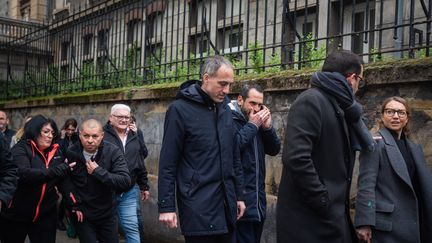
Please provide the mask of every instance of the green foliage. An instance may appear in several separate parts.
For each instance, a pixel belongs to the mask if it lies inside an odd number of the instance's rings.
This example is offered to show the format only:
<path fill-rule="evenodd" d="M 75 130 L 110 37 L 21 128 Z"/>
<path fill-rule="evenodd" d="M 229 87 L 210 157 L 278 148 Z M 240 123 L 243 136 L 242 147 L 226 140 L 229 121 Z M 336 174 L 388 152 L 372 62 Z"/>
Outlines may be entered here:
<path fill-rule="evenodd" d="M 326 58 L 327 49 L 325 45 L 321 45 L 317 48 L 316 49 L 315 44 L 316 40 L 313 39 L 312 33 L 309 33 L 308 35 L 304 37 L 300 45 L 302 45 L 301 52 L 296 55 L 296 61 L 299 62 L 296 66 L 297 69 L 301 69 L 303 67 L 314 68 L 318 68 L 322 66 L 325 58 Z"/>
<path fill-rule="evenodd" d="M 264 70 L 263 65 L 264 67 L 264 55 L 262 47 L 262 45 L 258 43 L 250 43 L 248 46 L 249 55 L 248 59 L 249 58 L 251 65 L 251 66 L 253 73 L 258 73 L 256 74 L 263 72 Z"/>

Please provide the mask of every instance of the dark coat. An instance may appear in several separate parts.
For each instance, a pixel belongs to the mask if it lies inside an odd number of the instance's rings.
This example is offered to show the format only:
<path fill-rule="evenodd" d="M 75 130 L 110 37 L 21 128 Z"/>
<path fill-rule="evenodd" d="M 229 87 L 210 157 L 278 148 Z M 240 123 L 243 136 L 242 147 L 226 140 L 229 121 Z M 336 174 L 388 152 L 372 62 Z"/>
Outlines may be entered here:
<path fill-rule="evenodd" d="M 53 145 L 44 151 L 40 151 L 36 146 L 34 142 L 30 140 L 21 140 L 11 149 L 14 163 L 18 166 L 18 186 L 12 200 L 12 202 L 7 209 L 2 207 L 2 216 L 11 220 L 19 221 L 34 222 L 39 218 L 56 210 L 56 204 L 58 197 L 55 186 L 59 185 L 60 181 L 67 173 L 68 168 L 61 153 L 58 149 L 58 144 Z"/>
<path fill-rule="evenodd" d="M 4 133 L 3 133 L 7 143 L 10 147 L 12 139 L 12 138 L 16 133 L 16 131 L 8 128 L 7 127 Z"/>
<path fill-rule="evenodd" d="M 0 133 L 0 199 L 2 206 L 2 208 L 7 206 L 10 202 L 15 191 L 16 190 L 18 177 L 17 176 L 17 167 L 13 160 L 9 145 L 6 140 L 2 133 Z"/>
<path fill-rule="evenodd" d="M 124 190 L 130 187 L 130 179 L 128 169 L 121 150 L 116 146 L 108 142 L 103 141 L 99 148 L 94 160 L 99 166 L 94 170 L 92 174 L 88 174 L 85 160 L 81 143 L 74 144 L 67 152 L 67 158 L 69 162 L 77 162 L 70 176 L 63 183 L 63 193 L 68 203 L 67 204 L 69 208 L 83 211 L 84 219 L 96 220 L 107 217 L 116 213 L 115 200 L 114 194 L 116 190 Z"/>
<path fill-rule="evenodd" d="M 112 126 L 108 123 L 104 127 L 104 140 L 118 146 L 122 152 L 124 156 L 127 163 L 131 179 L 131 186 L 126 191 L 130 190 L 134 186 L 136 182 L 142 191 L 149 190 L 148 177 L 148 173 L 144 161 L 148 154 L 148 152 L 143 140 L 143 136 L 141 131 L 135 132 L 129 130 L 127 136 L 125 148 L 123 150 L 123 144 Z"/>
<path fill-rule="evenodd" d="M 215 235 L 229 232 L 227 223 L 234 224 L 236 220 L 236 201 L 242 198 L 235 197 L 241 193 L 241 181 L 236 181 L 236 172 L 240 177 L 241 165 L 239 159 L 233 160 L 234 134 L 231 110 L 227 105 L 230 101 L 227 97 L 222 103 L 216 104 L 203 92 L 197 81 L 189 81 L 182 85 L 176 99 L 169 107 L 166 114 L 164 126 L 164 134 L 159 164 L 158 191 L 160 213 L 176 211 L 175 195 L 177 198 L 181 230 L 184 235 Z"/>
<path fill-rule="evenodd" d="M 236 133 L 236 141 L 239 147 L 243 173 L 244 188 L 245 190 L 244 197 L 246 206 L 246 210 L 243 216 L 240 220 L 249 221 L 263 221 L 266 216 L 266 204 L 265 181 L 266 174 L 265 159 L 266 154 L 273 156 L 277 155 L 280 150 L 280 141 L 274 128 L 267 130 L 260 129 L 255 125 L 247 121 L 236 102 L 232 102 L 230 106 L 233 113 L 234 126 Z"/>
<path fill-rule="evenodd" d="M 78 142 L 79 140 L 79 135 L 78 133 L 74 133 L 71 137 L 66 136 L 58 142 L 60 151 L 62 152 L 65 157 L 66 155 L 66 153 L 69 147 L 71 147 L 73 144 Z"/>
<path fill-rule="evenodd" d="M 277 239 L 278 243 L 293 242 L 299 242 L 312 243 L 316 242 L 337 243 L 345 243 L 357 241 L 349 215 L 349 195 L 353 165 L 355 157 L 350 147 L 348 133 L 343 111 L 337 104 L 333 98 L 317 88 L 312 88 L 299 95 L 291 107 L 287 118 L 282 162 L 283 168 L 278 197 L 277 208 Z"/>
<path fill-rule="evenodd" d="M 405 161 L 397 145 L 393 136 L 387 129 L 384 128 L 379 131 L 379 137 L 377 137 L 377 146 L 374 152 L 362 154 L 360 161 L 359 185 L 356 203 L 356 208 L 355 225 L 358 226 L 368 225 L 372 226 L 372 242 L 394 243 L 399 242 L 421 243 L 432 242 L 432 234 L 431 230 L 432 222 L 432 175 L 426 164 L 425 157 L 421 147 L 406 139 L 407 144 L 414 161 L 415 171 L 419 195 L 417 195 L 412 184 Z M 420 227 L 422 227 L 422 239 L 420 235 Z M 421 206 L 421 212 L 419 209 L 419 202 Z"/>

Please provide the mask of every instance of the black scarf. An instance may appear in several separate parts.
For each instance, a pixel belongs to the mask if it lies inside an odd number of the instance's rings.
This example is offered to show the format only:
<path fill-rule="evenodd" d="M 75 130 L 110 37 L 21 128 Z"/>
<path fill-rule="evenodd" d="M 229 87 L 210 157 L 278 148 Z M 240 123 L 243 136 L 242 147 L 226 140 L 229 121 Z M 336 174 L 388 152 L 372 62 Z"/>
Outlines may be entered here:
<path fill-rule="evenodd" d="M 334 98 L 335 98 L 338 104 L 345 114 L 345 119 L 347 123 L 350 135 L 350 140 L 351 146 L 354 151 L 365 151 L 363 150 L 373 151 L 375 143 L 366 126 L 363 120 L 362 113 L 363 113 L 362 108 L 359 103 L 357 103 L 352 89 L 349 85 L 346 78 L 342 74 L 335 72 L 317 72 L 312 75 L 311 85 L 318 88 Z"/>

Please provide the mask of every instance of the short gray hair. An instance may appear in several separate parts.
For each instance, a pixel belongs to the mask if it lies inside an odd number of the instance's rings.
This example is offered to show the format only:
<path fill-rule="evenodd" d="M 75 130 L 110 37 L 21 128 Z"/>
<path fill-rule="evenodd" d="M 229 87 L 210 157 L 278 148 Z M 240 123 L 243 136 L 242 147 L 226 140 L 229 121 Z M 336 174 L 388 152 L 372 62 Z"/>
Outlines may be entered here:
<path fill-rule="evenodd" d="M 131 108 L 129 106 L 122 104 L 117 104 L 113 105 L 111 109 L 111 113 L 110 113 L 111 115 L 114 114 L 115 111 L 120 110 L 125 110 L 129 112 L 129 113 L 131 112 Z"/>
<path fill-rule="evenodd" d="M 217 56 L 209 57 L 204 61 L 204 62 L 201 67 L 201 79 L 206 73 L 211 77 L 213 77 L 222 65 L 228 66 L 229 67 L 234 70 L 234 67 L 232 63 L 228 60 L 221 56 L 215 55 Z"/>

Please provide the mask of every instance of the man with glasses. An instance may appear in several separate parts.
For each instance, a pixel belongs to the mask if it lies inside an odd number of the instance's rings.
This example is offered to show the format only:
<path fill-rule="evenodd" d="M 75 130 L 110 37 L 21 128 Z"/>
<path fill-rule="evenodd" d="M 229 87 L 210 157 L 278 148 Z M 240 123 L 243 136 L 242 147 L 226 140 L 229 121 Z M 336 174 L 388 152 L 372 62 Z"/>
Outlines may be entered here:
<path fill-rule="evenodd" d="M 336 51 L 329 54 L 325 61 L 321 71 L 312 75 L 311 88 L 299 95 L 291 107 L 286 121 L 285 142 L 282 156 L 283 168 L 279 191 L 277 206 L 277 242 L 356 242 L 357 238 L 350 218 L 349 195 L 352 174 L 355 157 L 355 151 L 364 150 L 368 151 L 373 149 L 374 142 L 362 120 L 362 109 L 355 99 L 355 95 L 363 79 L 363 62 L 359 56 L 349 51 Z"/>
<path fill-rule="evenodd" d="M 125 235 L 126 242 L 131 243 L 140 243 L 141 241 L 139 231 L 137 213 L 137 208 L 138 206 L 136 198 L 140 197 L 143 202 L 150 197 L 147 172 L 144 162 L 144 160 L 147 155 L 147 149 L 142 141 L 141 142 L 137 131 L 130 129 L 131 117 L 131 110 L 129 106 L 122 104 L 116 104 L 112 106 L 108 122 L 104 127 L 105 135 L 104 139 L 118 146 L 124 154 L 129 170 L 131 178 L 131 186 L 126 190 L 118 192 L 117 199 L 117 208 L 119 217 L 120 225 Z"/>

